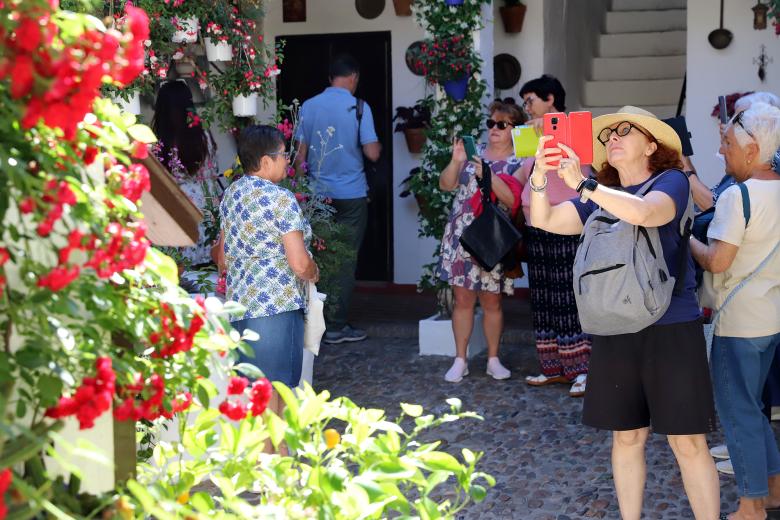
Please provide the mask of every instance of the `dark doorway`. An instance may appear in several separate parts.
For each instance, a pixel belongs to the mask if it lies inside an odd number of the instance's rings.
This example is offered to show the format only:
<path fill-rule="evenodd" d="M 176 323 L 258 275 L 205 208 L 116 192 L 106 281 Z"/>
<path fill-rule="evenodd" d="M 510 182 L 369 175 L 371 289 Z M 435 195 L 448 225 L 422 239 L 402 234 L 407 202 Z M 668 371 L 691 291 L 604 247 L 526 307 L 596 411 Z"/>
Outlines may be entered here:
<path fill-rule="evenodd" d="M 302 102 L 322 92 L 328 85 L 328 68 L 331 57 L 342 52 L 348 52 L 357 59 L 361 66 L 360 82 L 355 95 L 368 103 L 374 116 L 376 131 L 383 150 L 375 173 L 367 175 L 369 187 L 368 225 L 364 242 L 358 257 L 357 279 L 361 280 L 393 282 L 392 154 L 391 37 L 389 32 L 378 32 L 314 35 L 277 36 L 277 41 L 284 40 L 284 60 L 281 73 L 277 79 L 277 97 L 286 105 L 297 99 Z"/>

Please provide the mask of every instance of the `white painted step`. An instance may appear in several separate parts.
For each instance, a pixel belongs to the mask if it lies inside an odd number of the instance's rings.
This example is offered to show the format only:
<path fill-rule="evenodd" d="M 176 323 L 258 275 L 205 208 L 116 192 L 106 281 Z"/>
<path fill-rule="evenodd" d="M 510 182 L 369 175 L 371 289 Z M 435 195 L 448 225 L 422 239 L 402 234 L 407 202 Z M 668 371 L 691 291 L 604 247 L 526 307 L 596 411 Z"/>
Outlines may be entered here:
<path fill-rule="evenodd" d="M 606 33 L 610 34 L 619 33 L 626 33 L 649 32 L 680 30 L 685 30 L 687 26 L 687 13 L 686 9 L 671 9 L 667 10 L 639 11 L 614 11 L 606 13 Z"/>
<path fill-rule="evenodd" d="M 678 56 L 649 56 L 606 58 L 594 58 L 592 62 L 591 79 L 596 81 L 613 80 L 667 79 L 682 78 L 686 71 L 686 55 Z"/>
<path fill-rule="evenodd" d="M 685 9 L 687 6 L 687 0 L 613 0 L 612 5 L 612 11 L 626 11 L 647 10 L 670 9 Z M 718 6 L 714 6 L 713 9 L 717 7 Z"/>
<path fill-rule="evenodd" d="M 675 116 L 677 107 L 676 103 L 673 105 L 639 105 L 639 107 L 649 111 L 661 119 Z M 580 110 L 592 111 L 593 117 L 595 117 L 606 114 L 617 113 L 622 106 L 609 106 L 607 107 L 585 107 Z"/>
<path fill-rule="evenodd" d="M 633 105 L 637 106 L 654 105 L 671 105 L 677 103 L 680 95 L 683 79 L 664 79 L 629 81 L 585 81 L 582 104 L 586 106 L 612 106 Z"/>
<path fill-rule="evenodd" d="M 670 55 L 681 55 L 686 53 L 686 31 L 669 31 L 665 32 L 654 32 L 611 34 L 603 34 L 599 35 L 598 57 L 620 57 L 653 55 L 657 56 Z"/>

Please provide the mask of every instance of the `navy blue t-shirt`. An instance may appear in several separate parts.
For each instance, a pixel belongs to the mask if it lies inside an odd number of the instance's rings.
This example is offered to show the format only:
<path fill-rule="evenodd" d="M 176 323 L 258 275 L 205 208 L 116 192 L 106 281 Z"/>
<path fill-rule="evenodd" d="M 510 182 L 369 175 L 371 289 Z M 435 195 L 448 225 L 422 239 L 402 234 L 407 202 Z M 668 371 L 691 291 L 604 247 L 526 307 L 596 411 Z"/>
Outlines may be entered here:
<path fill-rule="evenodd" d="M 679 232 L 680 221 L 687 206 L 690 188 L 688 179 L 680 170 L 670 170 L 655 182 L 650 191 L 660 191 L 670 196 L 675 203 L 676 211 L 674 219 L 658 229 L 665 260 L 671 275 L 678 278 L 679 254 L 682 238 Z M 684 291 L 678 296 L 673 295 L 669 308 L 656 324 L 668 324 L 688 322 L 698 319 L 701 315 L 695 293 L 696 282 L 693 258 L 688 249 L 687 256 L 685 283 Z M 591 200 L 583 203 L 577 198 L 571 200 L 584 224 L 593 211 L 597 210 L 597 205 Z M 634 194 L 641 188 L 642 184 L 622 188 L 629 193 Z"/>

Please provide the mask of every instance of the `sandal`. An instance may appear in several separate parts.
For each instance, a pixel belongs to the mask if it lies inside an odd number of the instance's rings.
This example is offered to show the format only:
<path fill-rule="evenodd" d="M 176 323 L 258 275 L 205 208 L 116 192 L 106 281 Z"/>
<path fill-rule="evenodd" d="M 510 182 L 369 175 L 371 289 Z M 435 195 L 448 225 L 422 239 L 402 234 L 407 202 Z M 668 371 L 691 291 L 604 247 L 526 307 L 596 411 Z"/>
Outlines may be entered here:
<path fill-rule="evenodd" d="M 535 376 L 526 376 L 525 380 L 528 385 L 533 386 L 545 386 L 551 384 L 559 383 L 566 384 L 570 382 L 562 375 L 552 376 L 549 377 L 542 374 Z"/>
<path fill-rule="evenodd" d="M 584 396 L 586 388 L 587 376 L 586 374 L 579 374 L 574 380 L 573 384 L 568 394 L 572 397 L 580 397 Z"/>

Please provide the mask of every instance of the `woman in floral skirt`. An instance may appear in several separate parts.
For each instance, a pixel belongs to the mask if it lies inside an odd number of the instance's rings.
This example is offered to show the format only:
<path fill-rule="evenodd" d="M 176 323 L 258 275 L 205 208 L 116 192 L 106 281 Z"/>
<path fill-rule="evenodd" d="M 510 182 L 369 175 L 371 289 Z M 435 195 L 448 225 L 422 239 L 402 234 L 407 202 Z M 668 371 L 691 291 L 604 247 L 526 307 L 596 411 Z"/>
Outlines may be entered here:
<path fill-rule="evenodd" d="M 436 271 L 438 277 L 452 286 L 455 300 L 452 323 L 457 353 L 453 364 L 445 376 L 447 382 L 459 382 L 468 373 L 467 350 L 474 323 L 474 308 L 478 298 L 484 313 L 483 326 L 488 346 L 487 373 L 496 379 L 507 379 L 511 372 L 502 365 L 498 357 L 499 345 L 503 324 L 501 293 L 513 294 L 513 280 L 505 277 L 501 263 L 491 271 L 484 270 L 460 245 L 459 240 L 463 232 L 481 212 L 481 194 L 476 180 L 484 175 L 491 175 L 492 195 L 502 210 L 514 214 L 519 208 L 521 185 L 512 175 L 520 166 L 522 161 L 514 156 L 511 133 L 512 127 L 523 122 L 521 109 L 515 104 L 496 101 L 488 107 L 490 116 L 486 123 L 488 130 L 488 143 L 477 148 L 478 159 L 468 163 L 463 143 L 459 138 L 454 141 L 451 161 L 441 174 L 439 183 L 441 190 L 457 192 L 441 244 L 440 261 Z M 485 161 L 491 168 L 483 173 L 481 161 Z"/>

